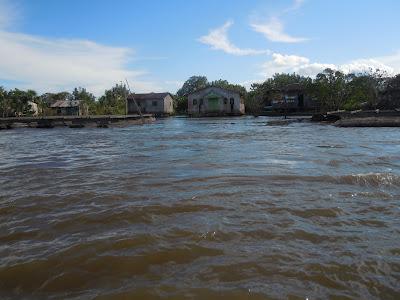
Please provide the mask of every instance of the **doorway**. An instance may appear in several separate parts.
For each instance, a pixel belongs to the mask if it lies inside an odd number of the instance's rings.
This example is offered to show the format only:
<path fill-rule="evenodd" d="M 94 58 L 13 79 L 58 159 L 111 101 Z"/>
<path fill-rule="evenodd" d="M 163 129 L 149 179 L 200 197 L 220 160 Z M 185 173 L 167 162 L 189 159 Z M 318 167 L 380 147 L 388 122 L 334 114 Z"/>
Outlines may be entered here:
<path fill-rule="evenodd" d="M 305 108 L 304 107 L 304 96 L 305 95 L 302 94 L 298 95 L 298 107 L 301 109 Z"/>

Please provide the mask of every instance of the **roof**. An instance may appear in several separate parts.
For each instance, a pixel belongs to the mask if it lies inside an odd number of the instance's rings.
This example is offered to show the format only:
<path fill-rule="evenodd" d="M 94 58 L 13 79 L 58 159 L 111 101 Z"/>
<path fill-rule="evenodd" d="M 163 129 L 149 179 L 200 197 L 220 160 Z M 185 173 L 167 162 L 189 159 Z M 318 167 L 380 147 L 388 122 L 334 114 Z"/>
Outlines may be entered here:
<path fill-rule="evenodd" d="M 80 100 L 57 100 L 56 102 L 49 106 L 52 108 L 63 108 L 74 107 L 78 107 L 80 103 Z"/>
<path fill-rule="evenodd" d="M 304 89 L 300 83 L 291 83 L 293 84 L 289 84 L 284 87 L 284 90 L 289 91 L 300 91 Z"/>
<path fill-rule="evenodd" d="M 239 94 L 240 96 L 240 93 L 231 89 L 222 88 L 217 86 L 209 86 L 202 88 L 195 91 L 189 94 L 189 95 L 193 95 L 203 91 L 207 89 L 213 88 L 211 89 L 217 89 L 225 91 L 232 93 Z"/>
<path fill-rule="evenodd" d="M 131 94 L 128 98 L 130 99 L 135 98 L 135 100 L 164 100 L 166 96 L 170 95 L 172 97 L 170 93 L 166 92 L 162 92 L 164 93 L 151 93 Z"/>
<path fill-rule="evenodd" d="M 289 84 L 281 88 L 272 88 L 268 90 L 267 89 L 267 93 L 277 92 L 278 93 L 284 93 L 304 91 L 304 87 L 299 83 L 291 83 L 293 84 Z"/>

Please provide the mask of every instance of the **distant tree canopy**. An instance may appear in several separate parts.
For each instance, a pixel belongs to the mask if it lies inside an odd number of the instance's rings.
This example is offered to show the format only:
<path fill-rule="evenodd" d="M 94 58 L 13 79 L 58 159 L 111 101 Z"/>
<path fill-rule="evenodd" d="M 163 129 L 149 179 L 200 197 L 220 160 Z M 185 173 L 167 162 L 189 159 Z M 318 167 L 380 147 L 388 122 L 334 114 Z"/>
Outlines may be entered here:
<path fill-rule="evenodd" d="M 30 103 L 36 102 L 37 98 L 37 94 L 34 90 L 29 90 L 25 91 L 17 89 L 11 90 L 7 92 L 4 88 L 0 87 L 0 114 L 4 117 L 20 115 L 32 115 L 32 108 Z"/>
<path fill-rule="evenodd" d="M 244 86 L 230 83 L 226 80 L 221 79 L 209 82 L 206 76 L 191 76 L 177 92 L 174 98 L 175 110 L 179 113 L 184 113 L 187 109 L 187 96 L 196 91 L 210 86 L 214 86 L 238 92 L 245 99 L 246 112 L 257 114 L 276 97 L 281 95 L 280 91 L 284 90 L 288 85 L 297 84 L 310 96 L 318 102 L 321 110 L 325 111 L 341 109 L 350 110 L 361 109 L 387 109 L 400 108 L 400 74 L 392 77 L 379 70 L 371 70 L 367 72 L 356 74 L 346 74 L 338 70 L 326 69 L 312 78 L 294 74 L 276 74 L 262 82 L 252 84 L 249 93 Z M 81 100 L 88 109 L 88 113 L 92 115 L 107 114 L 125 114 L 128 89 L 124 84 L 117 84 L 110 89 L 105 91 L 103 95 L 96 100 L 93 94 L 82 87 L 75 88 L 72 92 L 64 91 L 57 93 L 46 93 L 39 96 L 35 91 L 31 90 L 24 91 L 19 89 L 8 90 L 0 86 L 0 117 L 7 117 L 21 115 L 29 116 L 33 113 L 31 107 L 32 102 L 37 104 L 40 115 L 47 115 L 52 113 L 50 107 L 56 100 Z"/>
<path fill-rule="evenodd" d="M 309 89 L 312 82 L 311 78 L 302 76 L 297 74 L 287 74 L 283 73 L 279 74 L 278 73 L 273 75 L 273 77 L 268 79 L 261 83 L 253 83 L 251 86 L 250 91 L 245 99 L 246 109 L 247 112 L 256 114 L 260 112 L 267 103 L 270 103 L 271 100 L 277 96 L 278 92 L 286 87 L 291 84 L 298 84 L 305 89 Z"/>
<path fill-rule="evenodd" d="M 385 89 L 386 83 L 389 79 L 385 73 L 378 70 L 357 74 L 352 73 L 346 74 L 340 71 L 335 71 L 331 69 L 327 69 L 320 73 L 319 73 L 313 81 L 309 88 L 310 93 L 319 101 L 322 109 L 325 110 L 336 110 L 340 109 L 351 110 L 363 108 L 375 108 L 379 100 L 381 94 Z"/>
<path fill-rule="evenodd" d="M 383 109 L 387 109 L 400 108 L 400 74 L 399 74 L 394 77 L 390 78 L 386 81 L 386 84 L 378 103 L 377 102 L 377 107 Z"/>
<path fill-rule="evenodd" d="M 382 103 L 384 92 L 393 78 L 388 77 L 386 73 L 379 70 L 370 70 L 367 72 L 356 74 L 352 73 L 346 74 L 338 70 L 326 69 L 317 75 L 314 79 L 296 74 L 276 74 L 262 83 L 258 83 L 252 84 L 247 100 L 247 111 L 258 111 L 276 95 L 273 91 L 283 89 L 287 86 L 294 83 L 299 84 L 304 91 L 318 102 L 321 110 L 325 111 L 342 109 L 351 110 L 366 108 L 372 109 L 377 107 L 378 103 Z M 389 108 L 389 102 L 392 103 L 397 96 L 390 96 L 387 93 L 387 103 L 380 106 Z"/>
<path fill-rule="evenodd" d="M 93 115 L 97 114 L 97 105 L 95 96 L 89 92 L 87 92 L 85 88 L 79 87 L 80 88 L 75 88 L 72 93 L 71 98 L 73 100 L 81 100 L 86 108 L 87 108 L 88 112 L 89 115 Z"/>
<path fill-rule="evenodd" d="M 207 77 L 203 76 L 192 76 L 187 80 L 186 80 L 182 87 L 177 91 L 176 95 L 179 97 L 186 97 L 190 94 L 196 91 L 206 87 L 210 85 L 209 84 Z"/>
<path fill-rule="evenodd" d="M 121 115 L 125 114 L 126 110 L 126 98 L 129 92 L 126 86 L 122 84 L 117 84 L 109 90 L 106 90 L 104 95 L 99 98 L 96 109 L 96 114 L 103 115 Z"/>

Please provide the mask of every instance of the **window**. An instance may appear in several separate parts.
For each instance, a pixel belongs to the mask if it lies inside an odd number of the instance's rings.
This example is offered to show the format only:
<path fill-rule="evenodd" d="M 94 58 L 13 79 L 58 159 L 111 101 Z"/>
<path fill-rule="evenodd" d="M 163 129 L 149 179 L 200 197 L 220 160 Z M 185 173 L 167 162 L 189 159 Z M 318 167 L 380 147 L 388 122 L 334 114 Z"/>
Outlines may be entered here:
<path fill-rule="evenodd" d="M 157 101 L 152 101 L 152 105 L 155 106 L 157 106 Z"/>
<path fill-rule="evenodd" d="M 224 98 L 224 105 L 226 105 L 228 100 L 227 98 Z"/>
<path fill-rule="evenodd" d="M 200 99 L 200 104 L 203 105 L 203 99 Z"/>
<path fill-rule="evenodd" d="M 233 105 L 234 103 L 234 98 L 230 98 L 230 104 Z"/>
<path fill-rule="evenodd" d="M 194 99 L 193 101 L 193 105 L 197 105 L 197 99 Z"/>

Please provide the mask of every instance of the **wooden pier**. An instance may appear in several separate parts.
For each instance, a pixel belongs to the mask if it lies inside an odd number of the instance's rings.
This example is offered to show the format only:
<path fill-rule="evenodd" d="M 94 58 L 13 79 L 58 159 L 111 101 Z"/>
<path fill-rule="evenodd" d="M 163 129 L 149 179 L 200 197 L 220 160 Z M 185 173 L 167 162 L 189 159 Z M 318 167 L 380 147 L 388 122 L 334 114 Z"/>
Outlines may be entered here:
<path fill-rule="evenodd" d="M 150 123 L 156 120 L 153 114 L 143 114 L 142 116 L 138 115 L 110 115 L 88 116 L 57 116 L 35 117 L 18 117 L 0 118 L 0 129 L 10 129 L 16 127 L 50 128 L 57 127 L 68 127 L 72 128 L 93 127 L 105 128 L 113 125 L 118 126 L 129 124 L 139 124 Z"/>

